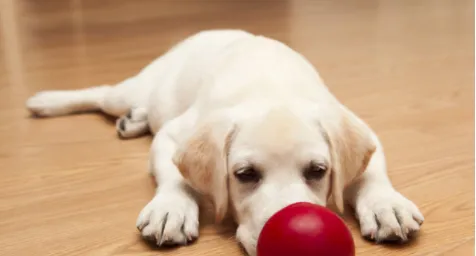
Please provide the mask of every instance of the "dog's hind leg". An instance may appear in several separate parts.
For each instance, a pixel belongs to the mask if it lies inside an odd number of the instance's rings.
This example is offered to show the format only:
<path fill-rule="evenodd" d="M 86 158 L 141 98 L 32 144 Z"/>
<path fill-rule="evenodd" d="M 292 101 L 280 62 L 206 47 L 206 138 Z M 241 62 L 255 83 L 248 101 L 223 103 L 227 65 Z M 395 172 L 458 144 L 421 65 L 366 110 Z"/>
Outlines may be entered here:
<path fill-rule="evenodd" d="M 122 138 L 131 138 L 138 137 L 145 134 L 149 132 L 147 109 L 142 107 L 133 107 L 127 114 L 122 116 L 118 119 L 116 123 L 116 127 L 118 135 Z"/>
<path fill-rule="evenodd" d="M 45 117 L 64 115 L 88 111 L 95 111 L 100 110 L 110 115 L 118 117 L 126 114 L 134 107 L 138 107 L 146 104 L 146 99 L 141 95 L 147 95 L 149 92 L 143 92 L 141 87 L 137 82 L 137 77 L 132 77 L 114 86 L 110 86 L 106 85 L 76 90 L 59 90 L 43 91 L 38 93 L 27 100 L 26 105 L 29 110 L 35 115 Z"/>

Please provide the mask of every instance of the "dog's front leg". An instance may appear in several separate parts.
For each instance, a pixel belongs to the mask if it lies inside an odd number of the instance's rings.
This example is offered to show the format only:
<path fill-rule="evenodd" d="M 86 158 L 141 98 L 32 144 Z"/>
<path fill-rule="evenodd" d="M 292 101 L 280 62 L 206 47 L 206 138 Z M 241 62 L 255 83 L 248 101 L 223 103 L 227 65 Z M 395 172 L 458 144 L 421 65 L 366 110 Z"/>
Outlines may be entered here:
<path fill-rule="evenodd" d="M 423 216 L 415 204 L 406 198 L 394 189 L 387 175 L 385 158 L 383 150 L 377 138 L 375 138 L 377 149 L 363 174 L 354 183 L 350 185 L 346 192 L 346 197 L 348 201 L 355 210 L 358 219 L 360 223 L 361 232 L 363 236 L 378 242 L 399 240 L 402 241 L 407 241 L 409 236 L 420 229 L 420 226 L 424 220 Z"/>
<path fill-rule="evenodd" d="M 145 207 L 139 215 L 137 222 L 137 226 L 144 238 L 156 242 L 158 246 L 165 245 L 184 245 L 198 237 L 198 206 L 192 191 L 184 184 L 184 180 L 178 169 L 173 162 L 173 157 L 177 149 L 177 145 L 173 138 L 175 133 L 179 132 L 181 127 L 180 117 L 168 123 L 158 132 L 154 138 L 151 149 L 150 164 L 151 172 L 155 176 L 158 186 L 155 196 Z"/>

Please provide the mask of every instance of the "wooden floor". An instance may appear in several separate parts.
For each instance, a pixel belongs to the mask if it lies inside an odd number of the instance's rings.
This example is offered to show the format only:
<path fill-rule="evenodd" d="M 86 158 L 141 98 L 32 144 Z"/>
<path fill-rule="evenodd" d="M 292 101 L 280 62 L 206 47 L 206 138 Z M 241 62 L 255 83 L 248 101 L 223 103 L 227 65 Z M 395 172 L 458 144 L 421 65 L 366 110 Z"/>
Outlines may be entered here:
<path fill-rule="evenodd" d="M 154 184 L 146 172 L 150 138 L 124 141 L 117 139 L 115 129 L 109 118 L 93 114 L 47 119 L 31 119 L 24 108 L 24 100 L 39 89 L 70 89 L 117 82 L 135 73 L 178 40 L 202 29 L 221 28 L 240 28 L 282 40 L 302 53 L 315 64 L 336 96 L 370 124 L 379 135 L 386 149 L 390 176 L 397 188 L 421 207 L 426 219 L 419 237 L 406 246 L 375 245 L 362 239 L 352 218 L 347 220 L 353 231 L 358 255 L 474 255 L 474 6 L 471 0 L 335 1 L 330 0 L 260 1 L 243 1 L 71 0 L 0 0 L 1 38 L 0 82 L 0 255 L 24 256 L 31 255 L 141 255 L 241 255 L 229 229 L 214 226 L 207 216 L 203 217 L 200 240 L 193 245 L 175 250 L 159 251 L 143 243 L 135 226 L 136 216 L 154 193 Z"/>

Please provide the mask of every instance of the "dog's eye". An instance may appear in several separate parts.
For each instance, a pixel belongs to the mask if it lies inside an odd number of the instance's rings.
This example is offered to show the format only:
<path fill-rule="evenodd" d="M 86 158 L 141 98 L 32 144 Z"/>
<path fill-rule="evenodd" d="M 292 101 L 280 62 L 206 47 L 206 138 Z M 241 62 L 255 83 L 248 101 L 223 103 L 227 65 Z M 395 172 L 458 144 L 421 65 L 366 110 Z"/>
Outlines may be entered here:
<path fill-rule="evenodd" d="M 306 180 L 318 180 L 322 178 L 325 174 L 327 170 L 327 167 L 324 165 L 316 163 L 312 162 L 314 163 L 310 163 L 304 170 L 304 172 L 303 174 Z"/>
<path fill-rule="evenodd" d="M 240 182 L 245 183 L 255 183 L 259 182 L 261 178 L 261 174 L 253 167 L 244 167 L 246 168 L 242 168 L 234 172 L 234 175 Z"/>

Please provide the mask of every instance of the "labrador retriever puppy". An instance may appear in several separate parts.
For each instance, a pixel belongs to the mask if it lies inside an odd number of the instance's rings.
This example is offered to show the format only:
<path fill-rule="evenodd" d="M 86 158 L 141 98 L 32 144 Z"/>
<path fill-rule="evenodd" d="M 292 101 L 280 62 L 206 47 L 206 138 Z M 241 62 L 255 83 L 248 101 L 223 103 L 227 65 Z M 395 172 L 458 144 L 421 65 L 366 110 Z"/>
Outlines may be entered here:
<path fill-rule="evenodd" d="M 257 239 L 264 224 L 272 215 L 287 205 L 298 202 L 309 202 L 326 206 L 330 197 L 341 212 L 346 203 L 354 208 L 363 236 L 376 241 L 400 240 L 407 241 L 410 235 L 419 230 L 424 219 L 417 206 L 394 189 L 387 175 L 383 148 L 374 132 L 360 119 L 336 99 L 327 88 L 314 67 L 302 56 L 281 42 L 239 30 L 212 30 L 198 33 L 186 39 L 155 60 L 136 75 L 114 86 L 105 85 L 81 90 L 40 92 L 27 100 L 27 108 L 34 114 L 40 116 L 56 116 L 85 111 L 98 110 L 117 117 L 117 131 L 121 138 L 134 138 L 151 132 L 154 136 L 150 152 L 150 172 L 155 176 L 158 186 L 154 197 L 139 214 L 136 225 L 144 238 L 153 240 L 159 245 L 185 245 L 199 236 L 199 211 L 195 193 L 207 197 L 213 202 L 218 222 L 230 213 L 238 225 L 236 236 L 249 255 L 255 255 Z"/>

